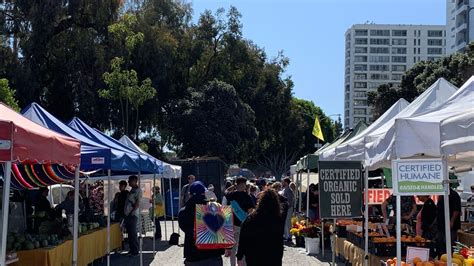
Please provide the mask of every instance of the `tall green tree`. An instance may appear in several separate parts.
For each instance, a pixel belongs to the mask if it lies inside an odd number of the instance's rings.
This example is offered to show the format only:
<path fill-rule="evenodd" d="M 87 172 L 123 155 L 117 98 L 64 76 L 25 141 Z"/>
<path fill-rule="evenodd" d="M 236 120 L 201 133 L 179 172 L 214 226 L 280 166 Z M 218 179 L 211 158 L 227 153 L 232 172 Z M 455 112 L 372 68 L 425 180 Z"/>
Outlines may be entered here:
<path fill-rule="evenodd" d="M 19 107 L 18 102 L 15 98 L 15 90 L 12 90 L 9 86 L 8 80 L 6 79 L 0 79 L 0 102 L 4 103 L 8 106 L 17 111 L 21 111 Z"/>

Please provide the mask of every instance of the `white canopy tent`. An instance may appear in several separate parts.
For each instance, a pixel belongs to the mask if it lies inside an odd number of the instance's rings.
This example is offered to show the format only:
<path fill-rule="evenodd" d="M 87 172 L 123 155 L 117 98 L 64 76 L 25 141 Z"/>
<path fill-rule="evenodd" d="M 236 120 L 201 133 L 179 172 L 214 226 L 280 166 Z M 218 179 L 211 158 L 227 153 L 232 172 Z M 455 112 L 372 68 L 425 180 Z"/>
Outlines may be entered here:
<path fill-rule="evenodd" d="M 406 118 L 422 114 L 430 111 L 436 108 L 445 102 L 456 92 L 457 88 L 453 85 L 444 79 L 440 78 L 419 96 L 414 101 L 398 114 L 377 129 L 365 136 L 365 165 L 371 169 L 375 169 L 383 167 L 390 167 L 390 161 L 397 158 L 393 156 L 395 152 L 394 146 L 395 130 L 395 119 Z"/>
<path fill-rule="evenodd" d="M 430 157 L 440 157 L 444 155 L 451 155 L 473 151 L 468 148 L 473 146 L 473 135 L 462 135 L 472 131 L 473 124 L 457 124 L 462 122 L 467 123 L 474 115 L 474 75 L 453 95 L 444 103 L 435 108 L 431 111 L 414 117 L 396 119 L 393 158 L 404 158 L 422 155 Z M 466 131 L 461 130 L 466 126 Z M 446 153 L 441 152 L 443 148 Z M 452 163 L 456 163 L 455 159 Z"/>
<path fill-rule="evenodd" d="M 454 155 L 455 157 L 450 159 L 452 161 L 456 161 L 460 164 L 474 165 L 474 102 L 473 102 L 470 109 L 467 108 L 466 112 L 448 118 L 441 121 L 440 129 L 441 133 L 441 154 Z"/>
<path fill-rule="evenodd" d="M 320 154 L 319 160 L 323 161 L 334 160 L 364 160 L 364 149 L 365 145 L 364 140 L 365 136 L 376 130 L 390 120 L 407 107 L 409 103 L 404 99 L 399 99 L 395 104 L 373 123 L 363 131 L 348 141 L 343 143 L 336 147 L 325 151 Z"/>

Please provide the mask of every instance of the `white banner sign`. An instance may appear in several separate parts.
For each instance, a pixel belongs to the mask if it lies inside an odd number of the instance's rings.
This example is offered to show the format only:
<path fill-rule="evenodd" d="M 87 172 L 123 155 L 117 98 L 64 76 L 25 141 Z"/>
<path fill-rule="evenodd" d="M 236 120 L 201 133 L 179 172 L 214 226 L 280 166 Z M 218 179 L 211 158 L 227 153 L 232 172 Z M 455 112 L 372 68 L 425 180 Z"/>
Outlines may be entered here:
<path fill-rule="evenodd" d="M 443 180 L 446 174 L 446 166 L 442 159 L 403 159 L 392 161 L 393 181 L 393 189 L 395 195 L 442 195 L 446 193 L 443 185 Z"/>

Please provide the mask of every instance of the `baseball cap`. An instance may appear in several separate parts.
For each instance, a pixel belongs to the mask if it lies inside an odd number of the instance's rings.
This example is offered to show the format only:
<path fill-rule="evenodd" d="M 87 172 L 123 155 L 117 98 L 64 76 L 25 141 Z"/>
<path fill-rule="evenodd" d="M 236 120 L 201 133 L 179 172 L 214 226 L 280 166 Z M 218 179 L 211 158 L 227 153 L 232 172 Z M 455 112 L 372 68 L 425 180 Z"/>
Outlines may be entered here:
<path fill-rule="evenodd" d="M 190 186 L 190 194 L 195 195 L 199 195 L 205 193 L 206 189 L 202 182 L 200 181 L 194 181 Z"/>

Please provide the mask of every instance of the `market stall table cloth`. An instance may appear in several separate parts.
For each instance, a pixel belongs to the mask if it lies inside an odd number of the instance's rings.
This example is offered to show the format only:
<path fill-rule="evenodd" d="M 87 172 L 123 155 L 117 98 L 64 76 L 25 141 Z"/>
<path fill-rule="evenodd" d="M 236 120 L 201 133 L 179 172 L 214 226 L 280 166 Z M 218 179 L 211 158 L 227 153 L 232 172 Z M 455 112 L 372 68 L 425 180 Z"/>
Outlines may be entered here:
<path fill-rule="evenodd" d="M 344 251 L 343 249 L 345 259 L 354 266 L 362 266 L 364 265 L 364 261 L 365 251 L 362 249 L 356 246 L 352 243 L 346 240 L 344 242 Z M 368 258 L 368 265 L 380 265 L 382 258 L 379 257 L 369 253 Z"/>
<path fill-rule="evenodd" d="M 10 265 L 17 266 L 67 266 L 71 265 L 72 259 L 72 240 L 68 240 L 63 243 L 55 247 L 38 249 L 25 251 L 17 251 L 19 261 Z M 106 255 L 107 253 L 107 228 L 101 228 L 101 229 L 88 233 L 79 237 L 78 242 L 78 266 L 85 266 L 93 261 Z M 121 248 L 122 244 L 122 234 L 119 224 L 112 224 L 110 228 L 111 240 L 111 250 Z"/>

